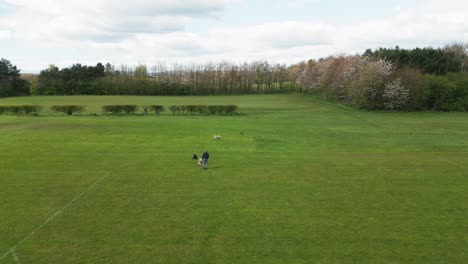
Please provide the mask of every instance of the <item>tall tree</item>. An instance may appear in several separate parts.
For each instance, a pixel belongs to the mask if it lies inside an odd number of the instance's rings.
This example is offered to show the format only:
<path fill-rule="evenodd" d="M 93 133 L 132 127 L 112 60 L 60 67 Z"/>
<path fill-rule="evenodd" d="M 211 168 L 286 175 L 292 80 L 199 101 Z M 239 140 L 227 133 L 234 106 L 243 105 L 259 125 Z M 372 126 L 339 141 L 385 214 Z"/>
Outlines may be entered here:
<path fill-rule="evenodd" d="M 30 85 L 28 81 L 21 79 L 20 70 L 8 60 L 2 58 L 0 61 L 0 97 L 16 96 L 27 95 L 29 94 L 29 87 Z"/>

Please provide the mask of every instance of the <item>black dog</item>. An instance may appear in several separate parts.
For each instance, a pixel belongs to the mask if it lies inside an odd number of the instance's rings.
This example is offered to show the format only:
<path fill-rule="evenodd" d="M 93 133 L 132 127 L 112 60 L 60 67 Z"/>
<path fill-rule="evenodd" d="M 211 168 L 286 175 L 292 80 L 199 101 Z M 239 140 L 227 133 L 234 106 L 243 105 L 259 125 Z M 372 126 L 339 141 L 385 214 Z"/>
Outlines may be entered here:
<path fill-rule="evenodd" d="M 198 160 L 198 155 L 197 154 L 193 154 L 193 158 L 191 159 L 195 160 Z"/>

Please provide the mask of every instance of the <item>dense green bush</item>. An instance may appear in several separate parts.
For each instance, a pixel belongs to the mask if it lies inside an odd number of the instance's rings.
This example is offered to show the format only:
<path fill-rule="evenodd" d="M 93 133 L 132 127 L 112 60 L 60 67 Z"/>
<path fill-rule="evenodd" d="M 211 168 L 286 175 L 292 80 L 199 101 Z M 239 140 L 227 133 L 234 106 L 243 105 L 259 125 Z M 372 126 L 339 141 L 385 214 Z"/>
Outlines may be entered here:
<path fill-rule="evenodd" d="M 21 114 L 21 107 L 17 106 L 10 105 L 6 105 L 4 106 L 0 106 L 0 113 L 3 114 L 10 114 L 17 115 Z"/>
<path fill-rule="evenodd" d="M 188 112 L 191 114 L 192 114 L 196 111 L 197 107 L 196 105 L 187 105 L 183 108 Z"/>
<path fill-rule="evenodd" d="M 236 105 L 227 105 L 226 108 L 226 113 L 229 114 L 233 114 L 237 112 L 238 106 Z"/>
<path fill-rule="evenodd" d="M 237 113 L 238 107 L 237 105 L 177 105 L 171 105 L 169 108 L 170 110 L 173 114 L 178 113 L 184 113 L 186 112 L 192 115 L 196 113 L 204 115 L 218 115 L 233 114 Z"/>
<path fill-rule="evenodd" d="M 216 114 L 220 114 L 222 115 L 227 113 L 226 108 L 227 110 L 227 106 L 223 105 L 216 105 Z"/>
<path fill-rule="evenodd" d="M 5 113 L 11 114 L 18 115 L 22 114 L 22 110 L 20 106 L 0 106 L 0 113 L 3 114 L 7 114 Z"/>
<path fill-rule="evenodd" d="M 207 114 L 209 113 L 208 108 L 208 106 L 206 105 L 197 105 L 196 107 L 196 111 L 201 114 Z"/>
<path fill-rule="evenodd" d="M 119 114 L 120 113 L 123 111 L 122 107 L 118 105 L 105 105 L 103 106 L 102 107 L 102 111 L 105 113 Z"/>
<path fill-rule="evenodd" d="M 444 76 L 428 75 L 430 74 L 424 76 L 424 85 L 425 103 L 428 109 L 428 110 L 443 111 L 468 111 L 468 73 L 452 73 Z"/>
<path fill-rule="evenodd" d="M 37 114 L 43 109 L 42 106 L 34 105 L 21 105 L 19 106 L 0 106 L 0 114 L 9 113 L 9 114 L 20 115 L 30 115 Z"/>
<path fill-rule="evenodd" d="M 174 105 L 171 105 L 169 108 L 172 113 L 175 114 L 178 110 L 179 109 L 178 106 Z"/>
<path fill-rule="evenodd" d="M 50 109 L 56 112 L 60 112 L 64 113 L 68 115 L 72 115 L 75 113 L 77 113 L 85 111 L 85 106 L 79 105 L 53 105 Z"/>
<path fill-rule="evenodd" d="M 424 83 L 423 74 L 418 70 L 408 67 L 404 67 L 398 70 L 397 70 L 393 79 L 400 79 L 402 84 L 404 85 L 408 92 L 408 100 L 402 110 L 409 111 L 420 111 L 426 108 L 425 102 Z"/>
<path fill-rule="evenodd" d="M 178 106 L 178 113 L 182 112 L 183 113 L 185 114 L 186 111 L 188 111 L 186 106 L 184 105 L 180 105 L 182 106 Z"/>
<path fill-rule="evenodd" d="M 208 106 L 207 106 L 209 114 L 213 115 L 218 113 L 218 106 L 214 105 L 210 105 Z"/>
<path fill-rule="evenodd" d="M 123 113 L 127 114 L 131 114 L 135 113 L 138 109 L 138 106 L 136 105 L 104 105 L 102 108 L 102 109 L 104 113 L 119 114 Z"/>
<path fill-rule="evenodd" d="M 38 114 L 41 110 L 42 112 L 43 107 L 38 105 L 22 105 L 21 108 L 23 113 L 29 115 L 34 114 Z"/>
<path fill-rule="evenodd" d="M 136 112 L 137 110 L 138 112 L 139 107 L 136 105 L 125 105 L 121 106 L 123 107 L 123 112 L 126 114 L 132 114 Z"/>
<path fill-rule="evenodd" d="M 158 115 L 162 112 L 166 110 L 165 109 L 164 106 L 160 105 L 152 105 L 151 104 L 150 109 L 153 111 Z"/>

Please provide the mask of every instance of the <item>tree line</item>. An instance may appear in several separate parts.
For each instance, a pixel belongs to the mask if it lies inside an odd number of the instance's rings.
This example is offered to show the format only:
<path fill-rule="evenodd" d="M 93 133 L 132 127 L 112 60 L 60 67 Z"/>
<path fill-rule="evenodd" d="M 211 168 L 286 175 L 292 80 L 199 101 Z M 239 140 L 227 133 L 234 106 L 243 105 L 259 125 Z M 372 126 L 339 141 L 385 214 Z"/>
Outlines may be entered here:
<path fill-rule="evenodd" d="M 318 95 L 328 100 L 350 105 L 357 108 L 371 110 L 393 110 L 416 111 L 424 110 L 447 111 L 468 111 L 468 73 L 466 67 L 468 60 L 468 45 L 454 44 L 438 49 L 430 48 L 406 50 L 397 47 L 393 49 L 379 49 L 375 51 L 367 51 L 361 55 L 348 55 L 332 56 L 316 60 L 311 60 L 289 67 L 302 91 Z"/>
<path fill-rule="evenodd" d="M 75 64 L 70 67 L 61 69 L 53 65 L 46 69 L 41 71 L 31 88 L 31 94 L 36 95 L 212 95 L 279 93 L 294 91 L 296 84 L 289 77 L 288 70 L 285 65 L 271 64 L 264 62 L 245 63 L 240 65 L 226 62 L 212 64 L 196 65 L 170 65 L 161 64 L 151 67 L 140 65 L 136 67 L 122 66 L 118 69 L 110 64 L 103 65 L 99 63 L 95 66 L 86 66 L 79 64 Z"/>
<path fill-rule="evenodd" d="M 397 46 L 394 48 L 380 48 L 373 51 L 369 49 L 362 55 L 366 56 L 383 59 L 390 61 L 398 68 L 409 67 L 417 69 L 426 74 L 444 75 L 450 72 L 462 72 L 466 70 L 466 45 L 457 43 L 448 45 L 443 48 L 438 48 L 436 49 L 431 47 L 410 49 L 402 49 Z"/>

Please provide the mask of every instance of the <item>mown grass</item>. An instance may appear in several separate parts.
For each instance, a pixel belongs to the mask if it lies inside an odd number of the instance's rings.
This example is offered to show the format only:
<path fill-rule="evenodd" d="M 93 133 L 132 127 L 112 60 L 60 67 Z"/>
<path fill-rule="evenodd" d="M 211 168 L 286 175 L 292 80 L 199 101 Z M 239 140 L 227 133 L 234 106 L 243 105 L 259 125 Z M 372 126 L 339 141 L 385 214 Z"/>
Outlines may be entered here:
<path fill-rule="evenodd" d="M 22 263 L 467 263 L 468 233 L 468 113 L 397 113 L 363 112 L 299 95 L 265 95 L 260 96 L 204 97 L 31 97 L 1 99 L 0 104 L 83 104 L 88 106 L 88 113 L 99 113 L 102 104 L 236 104 L 247 116 L 155 116 L 64 116 L 46 111 L 37 117 L 0 116 L 0 256 L 104 175 L 108 176 L 24 242 L 15 251 Z M 191 160 L 192 152 L 200 153 L 205 149 L 211 150 L 210 170 L 204 172 Z M 12 254 L 8 254 L 0 263 L 15 263 Z M 223 135 L 220 141 L 213 141 L 212 133 Z"/>

